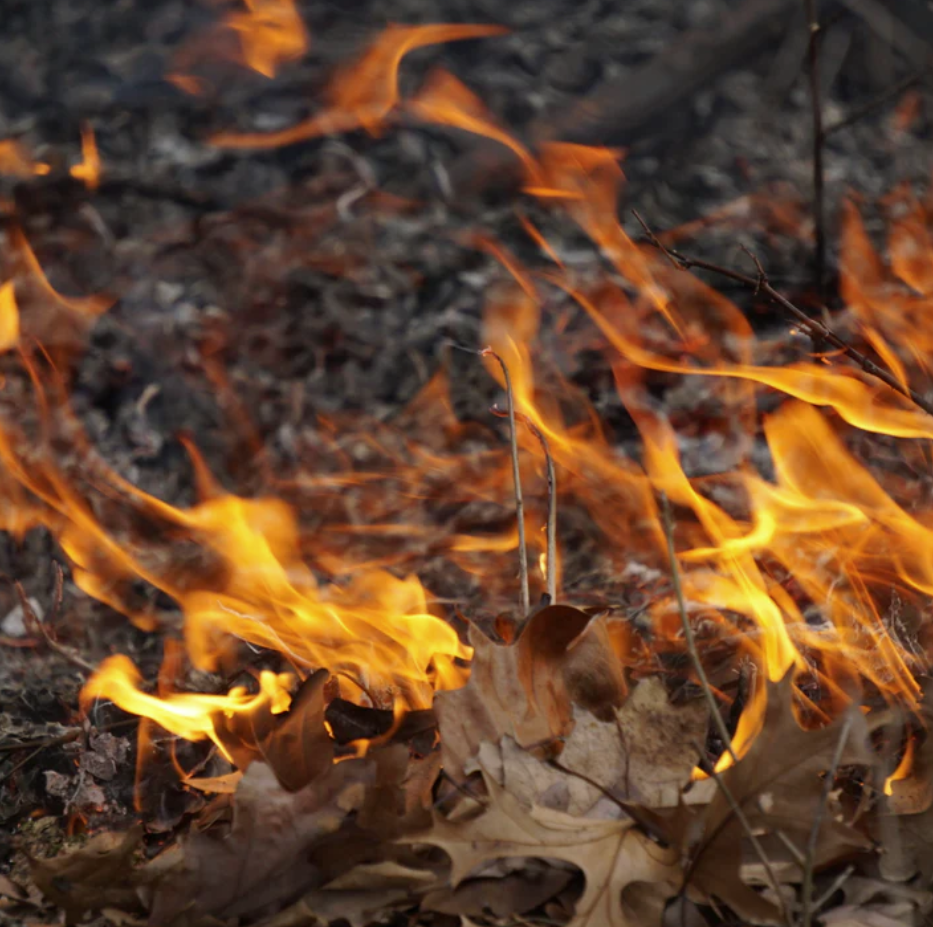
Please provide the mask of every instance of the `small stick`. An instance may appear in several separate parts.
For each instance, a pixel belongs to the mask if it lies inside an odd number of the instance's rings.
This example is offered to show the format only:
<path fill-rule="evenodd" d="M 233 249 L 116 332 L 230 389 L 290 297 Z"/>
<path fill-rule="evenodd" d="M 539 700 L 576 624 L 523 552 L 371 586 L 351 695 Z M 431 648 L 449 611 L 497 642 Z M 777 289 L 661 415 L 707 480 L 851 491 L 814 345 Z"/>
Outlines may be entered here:
<path fill-rule="evenodd" d="M 879 380 L 933 417 L 933 405 L 912 389 L 903 385 L 893 376 L 861 352 L 849 345 L 818 319 L 809 316 L 771 286 L 766 275 L 762 274 L 760 263 L 755 259 L 760 274 L 754 278 L 704 260 L 688 257 L 673 249 L 662 249 L 667 254 L 673 256 L 682 269 L 703 269 L 741 283 L 755 291 L 760 292 L 790 313 L 812 338 L 820 338 L 839 350 L 860 366 L 863 371 Z"/>
<path fill-rule="evenodd" d="M 682 269 L 682 264 L 672 255 L 658 238 L 636 209 L 632 209 L 633 214 L 642 227 L 652 244 L 663 253 L 669 262 L 677 269 Z"/>
<path fill-rule="evenodd" d="M 557 505 L 556 474 L 547 439 L 530 417 L 520 411 L 515 411 L 515 417 L 523 423 L 539 441 L 545 458 L 548 490 L 547 540 L 546 555 L 547 560 L 546 583 L 550 604 L 554 604 L 556 600 L 557 572 L 556 565 L 556 539 Z M 494 406 L 492 412 L 501 417 L 506 414 Z"/>
<path fill-rule="evenodd" d="M 802 927 L 811 927 L 813 910 L 812 900 L 815 857 L 821 824 L 828 804 L 829 796 L 834 784 L 835 777 L 852 725 L 852 715 L 848 714 L 844 721 L 831 762 L 830 768 L 827 770 L 820 801 L 813 819 L 806 850 L 806 860 L 803 873 L 802 896 L 803 908 L 801 918 Z"/>
<path fill-rule="evenodd" d="M 715 770 L 711 770 L 711 774 L 718 787 L 727 801 L 734 815 L 741 825 L 766 873 L 776 894 L 781 911 L 786 923 L 790 927 L 791 919 L 780 890 L 780 884 L 763 847 L 754 832 L 743 810 L 721 777 Z"/>
<path fill-rule="evenodd" d="M 479 352 L 481 356 L 491 356 L 498 362 L 502 370 L 505 382 L 507 399 L 507 407 L 510 431 L 511 456 L 516 512 L 517 517 L 522 619 L 526 618 L 530 611 L 530 599 L 524 517 L 524 506 L 520 476 L 514 402 L 511 380 L 508 368 L 501 356 L 487 346 Z"/>
<path fill-rule="evenodd" d="M 670 846 L 670 838 L 659 826 L 658 822 L 651 813 L 637 805 L 624 800 L 615 795 L 611 788 L 605 786 L 589 776 L 565 766 L 555 759 L 551 758 L 546 761 L 551 766 L 567 775 L 577 778 L 589 785 L 615 804 L 633 819 L 638 826 L 658 845 L 664 847 Z"/>
<path fill-rule="evenodd" d="M 907 76 L 892 86 L 880 93 L 848 115 L 831 124 L 824 129 L 824 139 L 829 136 L 859 121 L 876 110 L 881 108 L 893 99 L 909 89 L 929 74 L 933 65 L 928 65 Z"/>
<path fill-rule="evenodd" d="M 854 864 L 849 864 L 836 878 L 827 889 L 814 903 L 814 910 L 818 911 L 822 909 L 836 891 L 845 883 L 855 870 Z"/>
<path fill-rule="evenodd" d="M 18 596 L 23 613 L 24 624 L 32 635 L 39 637 L 47 647 L 84 672 L 91 675 L 97 672 L 97 667 L 87 661 L 73 649 L 62 644 L 53 637 L 43 622 L 39 620 L 29 600 L 21 583 L 17 581 L 13 584 Z M 56 562 L 56 584 L 50 618 L 57 614 L 61 604 L 63 595 L 63 574 L 60 566 Z"/>
<path fill-rule="evenodd" d="M 813 209 L 815 244 L 815 274 L 818 292 L 823 296 L 826 255 L 824 179 L 824 137 L 821 98 L 819 56 L 819 50 L 821 31 L 815 0 L 805 0 L 806 14 L 810 33 L 808 50 L 810 94 L 811 98 L 813 130 Z"/>
<path fill-rule="evenodd" d="M 694 668 L 709 706 L 712 718 L 725 747 L 734 763 L 738 763 L 738 758 L 734 750 L 729 732 L 719 709 L 701 661 L 687 613 L 681 583 L 673 536 L 673 522 L 669 502 L 663 491 L 660 495 L 664 528 L 667 544 L 674 589 L 686 643 Z"/>

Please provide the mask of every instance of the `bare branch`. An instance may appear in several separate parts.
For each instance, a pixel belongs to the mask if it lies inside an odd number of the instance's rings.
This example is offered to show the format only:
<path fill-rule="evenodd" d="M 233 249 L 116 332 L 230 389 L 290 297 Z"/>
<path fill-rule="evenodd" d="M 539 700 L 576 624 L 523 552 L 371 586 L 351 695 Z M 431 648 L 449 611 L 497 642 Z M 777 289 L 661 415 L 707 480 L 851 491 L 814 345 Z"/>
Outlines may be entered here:
<path fill-rule="evenodd" d="M 726 785 L 721 776 L 715 770 L 711 770 L 711 776 L 727 801 L 733 813 L 743 829 L 766 873 L 774 891 L 783 916 L 786 923 L 791 927 L 792 922 L 783 897 L 780 890 L 780 884 L 763 847 L 754 832 L 742 808 Z"/>
<path fill-rule="evenodd" d="M 704 669 L 697 649 L 692 627 L 687 614 L 680 577 L 673 536 L 673 522 L 669 502 L 665 493 L 660 493 L 662 516 L 667 544 L 673 583 L 686 644 L 692 663 L 709 706 L 712 718 L 725 747 L 734 763 L 738 763 L 738 758 L 734 750 L 730 735 L 721 714 Z"/>
<path fill-rule="evenodd" d="M 13 583 L 23 612 L 24 624 L 31 635 L 40 639 L 49 649 L 62 656 L 65 660 L 89 675 L 93 675 L 97 671 L 97 667 L 90 663 L 74 650 L 57 641 L 43 622 L 39 620 L 20 582 Z M 63 576 L 60 565 L 56 564 L 56 587 L 50 616 L 57 615 L 62 600 Z"/>
<path fill-rule="evenodd" d="M 824 292 L 826 253 L 824 181 L 824 135 L 822 113 L 820 82 L 819 51 L 821 32 L 815 0 L 804 0 L 809 31 L 808 65 L 813 127 L 813 210 L 815 245 L 815 277 L 818 291 L 822 296 Z"/>
<path fill-rule="evenodd" d="M 933 417 L 933 405 L 913 389 L 902 384 L 893 376 L 865 355 L 844 341 L 822 322 L 809 316 L 783 295 L 774 289 L 763 274 L 756 259 L 759 272 L 758 277 L 752 277 L 704 260 L 688 257 L 674 250 L 662 249 L 667 254 L 673 256 L 682 269 L 703 269 L 741 283 L 756 291 L 763 293 L 769 299 L 783 308 L 814 338 L 821 339 L 838 349 L 861 367 L 864 372 L 874 377 L 912 402 Z"/>
<path fill-rule="evenodd" d="M 834 783 L 835 777 L 852 725 L 852 715 L 848 713 L 843 724 L 829 768 L 826 773 L 820 801 L 815 813 L 807 844 L 802 887 L 802 910 L 801 921 L 802 927 L 811 927 L 814 908 L 812 902 L 814 868 L 816 851 L 820 830 Z"/>
<path fill-rule="evenodd" d="M 508 415 L 510 430 L 511 455 L 518 533 L 522 620 L 526 619 L 530 611 L 530 599 L 524 517 L 524 504 L 521 486 L 513 391 L 508 368 L 501 356 L 487 346 L 480 352 L 481 356 L 491 356 L 498 362 L 503 372 L 506 388 Z"/>
<path fill-rule="evenodd" d="M 556 474 L 547 439 L 530 417 L 516 410 L 515 416 L 527 427 L 540 443 L 545 458 L 548 490 L 548 501 L 546 554 L 547 562 L 546 584 L 547 592 L 551 605 L 556 601 L 557 573 L 556 527 L 557 521 L 557 499 Z"/>

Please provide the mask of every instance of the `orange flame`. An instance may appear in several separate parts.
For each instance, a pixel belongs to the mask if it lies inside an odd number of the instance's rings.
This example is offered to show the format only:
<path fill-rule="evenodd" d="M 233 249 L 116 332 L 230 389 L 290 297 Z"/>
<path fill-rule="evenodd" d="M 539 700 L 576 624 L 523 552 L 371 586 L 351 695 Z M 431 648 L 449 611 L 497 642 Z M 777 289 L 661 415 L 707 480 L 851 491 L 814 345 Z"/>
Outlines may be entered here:
<path fill-rule="evenodd" d="M 6 351 L 16 346 L 19 340 L 19 314 L 15 298 L 13 282 L 9 281 L 0 286 L 0 351 Z"/>
<path fill-rule="evenodd" d="M 337 76 L 325 94 L 328 104 L 320 113 L 295 126 L 274 133 L 224 133 L 213 137 L 212 142 L 218 146 L 244 148 L 268 148 L 285 146 L 325 134 L 344 132 L 362 128 L 374 134 L 380 131 L 399 103 L 398 74 L 402 60 L 411 51 L 434 44 L 500 34 L 504 31 L 501 27 L 452 24 L 438 24 L 419 26 L 391 26 L 384 30 L 365 54 L 354 64 Z"/>
<path fill-rule="evenodd" d="M 40 175 L 47 175 L 51 169 L 48 164 L 36 161 L 31 158 L 24 147 L 16 140 L 0 140 L 0 175 L 22 178 Z"/>
<path fill-rule="evenodd" d="M 705 657 L 716 646 L 745 655 L 772 681 L 791 671 L 810 678 L 822 694 L 806 711 L 818 720 L 839 712 L 863 686 L 916 710 L 921 659 L 882 612 L 883 593 L 893 590 L 923 601 L 933 593 L 933 509 L 900 496 L 892 476 L 869 471 L 846 442 L 853 428 L 892 438 L 932 438 L 933 419 L 853 367 L 801 358 L 774 367 L 737 306 L 628 236 L 615 211 L 624 178 L 616 151 L 554 142 L 534 153 L 501 127 L 473 93 L 446 72 L 436 70 L 414 98 L 401 100 L 397 73 L 406 53 L 426 45 L 499 33 L 495 26 L 392 26 L 329 87 L 325 109 L 298 126 L 270 135 L 221 135 L 216 144 L 267 148 L 334 131 L 381 131 L 399 112 L 492 139 L 512 151 L 524 175 L 526 193 L 569 216 L 596 246 L 603 274 L 576 275 L 526 218 L 523 227 L 549 258 L 546 272 L 526 267 L 502 245 L 474 233 L 468 243 L 495 256 L 504 271 L 486 294 L 483 337 L 509 368 L 516 407 L 548 440 L 565 504 L 586 510 L 612 574 L 637 569 L 657 576 L 647 607 L 654 649 L 683 652 L 679 604 L 663 580 L 669 569 L 666 533 L 656 503 L 661 492 L 677 507 L 676 556 L 688 617 L 704 627 L 699 643 Z M 433 441 L 419 446 L 373 425 L 358 440 L 381 466 L 358 473 L 323 418 L 315 438 L 334 450 L 335 470 L 295 475 L 287 490 L 331 501 L 350 485 L 373 505 L 330 521 L 311 539 L 302 536 L 294 506 L 271 496 L 244 498 L 223 491 L 193 452 L 200 502 L 186 509 L 168 505 L 100 467 L 83 483 L 25 452 L 30 436 L 10 425 L 0 429 L 2 524 L 13 532 L 41 523 L 52 529 L 73 565 L 78 587 L 151 629 L 156 619 L 135 605 L 128 589 L 139 578 L 172 598 L 183 612 L 186 653 L 197 668 L 217 671 L 237 662 L 242 645 L 272 649 L 299 675 L 323 667 L 351 682 L 355 698 L 397 710 L 428 706 L 434 691 L 462 684 L 471 653 L 450 625 L 432 612 L 426 588 L 403 568 L 402 537 L 486 580 L 493 558 L 515 549 L 518 534 L 509 520 L 474 535 L 454 524 L 439 533 L 407 517 L 414 500 L 434 502 L 425 484 L 435 481 L 460 500 L 508 505 L 510 461 L 501 449 L 475 452 L 475 434 L 456 421 L 440 374 L 429 382 L 407 410 L 410 421 L 428 420 Z M 905 385 L 930 374 L 926 323 L 933 296 L 933 252 L 927 211 L 903 190 L 891 197 L 890 268 L 874 253 L 854 205 L 844 215 L 842 289 L 860 333 Z M 261 673 L 255 695 L 240 687 L 225 694 L 145 693 L 135 666 L 116 656 L 88 684 L 83 699 L 108 698 L 183 737 L 215 741 L 220 717 L 288 707 L 293 675 Z M 692 420 L 677 427 L 659 411 L 648 387 L 657 373 L 709 391 L 716 431 L 730 457 L 715 477 L 690 477 L 685 452 Z M 637 461 L 612 442 L 594 409 L 551 356 L 585 348 L 608 357 L 618 393 L 642 439 Z M 547 568 L 544 535 L 544 466 L 535 437 L 519 428 L 528 538 L 541 575 Z M 255 1 L 238 31 L 251 66 L 271 72 L 289 51 L 248 46 L 267 26 L 280 40 L 293 7 Z M 80 315 L 93 319 L 105 307 L 100 301 L 66 300 L 52 289 L 22 233 L 14 232 L 13 243 L 37 288 Z M 766 687 L 755 685 L 734 737 L 740 756 L 761 729 Z M 0 289 L 0 347 L 16 344 L 19 317 L 11 283 Z M 555 347 L 540 331 L 556 300 L 577 316 Z M 197 544 L 205 563 L 186 566 L 153 545 L 153 537 Z M 99 513 L 97 495 L 132 512 L 137 531 L 112 525 Z M 76 441 L 66 402 L 45 403 L 45 443 L 53 439 L 50 407 Z M 763 433 L 771 478 L 751 464 L 751 448 Z M 760 417 L 756 403 L 763 389 L 783 394 L 777 410 Z M 621 657 L 634 660 L 633 632 L 615 630 Z M 333 540 L 351 534 L 361 550 L 347 551 Z M 488 356 L 483 360 L 501 385 L 502 369 Z M 84 182 L 96 182 L 86 146 Z"/>
<path fill-rule="evenodd" d="M 291 0 L 244 0 L 246 11 L 230 13 L 224 23 L 239 35 L 244 62 L 252 69 L 269 78 L 273 78 L 282 64 L 302 57 L 307 51 L 309 43 L 304 24 Z"/>
<path fill-rule="evenodd" d="M 211 739 L 232 763 L 232 758 L 215 731 L 215 718 L 218 714 L 227 717 L 237 714 L 251 715 L 267 704 L 274 714 L 288 709 L 291 699 L 289 692 L 294 679 L 287 674 L 277 674 L 267 671 L 261 672 L 259 678 L 260 691 L 252 696 L 242 687 L 235 687 L 224 695 L 193 693 L 171 693 L 158 697 L 142 692 L 142 678 L 133 663 L 126 656 L 113 656 L 104 661 L 81 693 L 81 705 L 86 709 L 97 699 L 106 697 L 125 710 L 156 721 L 165 730 L 192 741 Z"/>
<path fill-rule="evenodd" d="M 82 129 L 81 137 L 82 157 L 82 163 L 72 167 L 70 173 L 76 179 L 83 181 L 89 190 L 95 190 L 99 186 L 100 178 L 101 164 L 93 128 L 89 125 L 85 125 Z"/>

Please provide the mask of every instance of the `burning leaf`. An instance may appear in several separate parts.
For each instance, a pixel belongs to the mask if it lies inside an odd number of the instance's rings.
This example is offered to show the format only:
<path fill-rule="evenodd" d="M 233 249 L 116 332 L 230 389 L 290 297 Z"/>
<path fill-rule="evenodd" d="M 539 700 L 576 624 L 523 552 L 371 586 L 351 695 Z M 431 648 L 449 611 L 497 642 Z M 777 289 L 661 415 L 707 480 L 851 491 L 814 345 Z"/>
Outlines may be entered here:
<path fill-rule="evenodd" d="M 515 643 L 508 646 L 497 645 L 474 629 L 470 641 L 475 650 L 469 682 L 462 689 L 437 694 L 435 701 L 445 769 L 453 776 L 461 775 L 465 761 L 474 755 L 483 741 L 497 743 L 507 734 L 524 748 L 548 747 L 571 732 L 574 702 L 596 713 L 611 712 L 622 701 L 624 686 L 621 670 L 610 647 L 604 625 L 577 608 L 551 605 L 534 614 Z"/>
<path fill-rule="evenodd" d="M 195 925 L 213 918 L 246 917 L 272 904 L 285 905 L 322 878 L 308 854 L 312 846 L 339 830 L 352 812 L 361 807 L 368 787 L 374 782 L 376 766 L 371 761 L 354 759 L 331 766 L 326 773 L 296 793 L 285 792 L 268 765 L 254 762 L 244 776 L 233 800 L 233 824 L 223 837 L 211 831 L 197 833 L 182 842 L 179 861 L 160 875 L 151 907 L 151 922 L 163 925 Z"/>
<path fill-rule="evenodd" d="M 653 883 L 666 898 L 676 893 L 681 873 L 676 848 L 665 849 L 649 840 L 631 821 L 602 821 L 577 817 L 542 807 L 534 807 L 528 812 L 484 770 L 484 776 L 490 799 L 485 812 L 470 820 L 455 823 L 436 814 L 432 829 L 413 838 L 418 842 L 440 847 L 450 856 L 452 865 L 451 882 L 455 888 L 479 867 L 496 860 L 519 857 L 562 860 L 581 869 L 587 883 L 577 903 L 571 927 L 647 927 L 644 922 L 633 917 L 623 901 L 623 889 L 634 883 Z"/>
<path fill-rule="evenodd" d="M 142 827 L 135 826 L 124 834 L 103 833 L 95 837 L 84 846 L 72 852 L 49 859 L 33 858 L 29 860 L 33 880 L 48 900 L 65 910 L 68 923 L 75 923 L 87 912 L 109 906 L 132 909 L 139 906 L 132 879 L 134 857 L 142 836 Z"/>
<path fill-rule="evenodd" d="M 875 760 L 868 744 L 869 724 L 853 707 L 848 715 L 821 729 L 808 731 L 799 726 L 793 711 L 793 672 L 788 672 L 780 682 L 767 684 L 767 705 L 760 730 L 744 757 L 722 774 L 722 782 L 743 811 L 752 831 L 781 846 L 775 836 L 779 832 L 804 855 L 814 819 L 823 800 L 824 774 L 830 767 L 845 725 L 849 727 L 839 765 L 871 766 Z M 731 906 L 740 915 L 755 923 L 772 923 L 778 920 L 779 910 L 741 880 L 745 831 L 721 790 L 689 828 L 685 848 L 694 858 L 688 871 L 689 883 L 706 897 L 715 896 Z M 855 851 L 869 849 L 872 844 L 866 836 L 841 820 L 831 802 L 825 813 L 814 855 L 814 866 L 821 867 Z M 790 882 L 800 879 L 800 866 L 787 866 Z"/>
<path fill-rule="evenodd" d="M 183 780 L 185 785 L 198 790 L 215 794 L 234 794 L 243 776 L 241 771 L 237 770 L 220 776 L 187 778 Z"/>
<path fill-rule="evenodd" d="M 269 701 L 261 703 L 254 712 L 243 714 L 233 714 L 226 718 L 216 715 L 215 728 L 219 737 L 239 768 L 244 771 L 254 760 L 263 759 L 269 766 L 282 786 L 292 792 L 300 790 L 322 774 L 332 764 L 334 755 L 333 743 L 324 725 L 324 687 L 330 675 L 324 670 L 319 670 L 303 681 L 286 712 L 274 713 Z"/>

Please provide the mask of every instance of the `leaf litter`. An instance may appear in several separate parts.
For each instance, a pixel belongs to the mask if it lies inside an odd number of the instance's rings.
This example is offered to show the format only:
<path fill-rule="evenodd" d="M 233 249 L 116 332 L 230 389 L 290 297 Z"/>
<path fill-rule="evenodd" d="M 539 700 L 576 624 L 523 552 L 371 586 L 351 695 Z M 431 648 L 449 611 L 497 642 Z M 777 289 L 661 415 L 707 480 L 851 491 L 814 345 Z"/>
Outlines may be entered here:
<path fill-rule="evenodd" d="M 322 743 L 324 678 L 312 676 L 294 703 L 295 716 L 275 716 L 274 725 L 290 734 L 276 750 L 263 749 L 267 721 L 260 717 L 242 737 L 243 769 L 216 779 L 217 797 L 176 841 L 147 861 L 141 852 L 142 828 L 96 837 L 79 849 L 50 859 L 30 858 L 31 883 L 74 924 L 91 912 L 121 913 L 167 927 L 200 927 L 231 922 L 279 927 L 344 921 L 362 927 L 397 913 L 414 922 L 452 915 L 478 923 L 555 918 L 574 927 L 662 925 L 670 905 L 728 906 L 750 924 L 783 924 L 782 905 L 749 842 L 754 834 L 765 847 L 795 920 L 805 865 L 830 874 L 841 861 L 864 860 L 864 873 L 841 885 L 825 911 L 825 923 L 878 924 L 930 909 L 930 896 L 914 873 L 898 882 L 868 875 L 883 857 L 865 809 L 877 760 L 870 738 L 891 718 L 851 713 L 820 729 L 804 730 L 797 720 L 792 676 L 768 685 L 762 729 L 740 761 L 717 774 L 722 788 L 695 781 L 711 719 L 699 694 L 675 706 L 660 677 L 646 677 L 626 693 L 614 675 L 603 679 L 604 619 L 562 606 L 539 611 L 514 643 L 479 645 L 471 684 L 435 699 L 439 742 L 424 756 L 399 743 L 374 744 L 366 756 L 335 759 L 333 746 Z M 586 682 L 571 656 L 589 634 Z M 826 802 L 810 861 L 805 863 L 811 827 Z M 459 700 L 479 723 L 473 731 L 452 706 Z M 832 770 L 840 783 L 826 795 L 826 775 Z M 505 693 L 487 687 L 505 679 Z"/>

